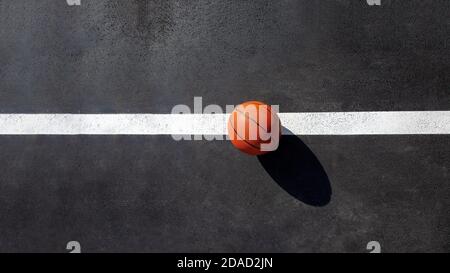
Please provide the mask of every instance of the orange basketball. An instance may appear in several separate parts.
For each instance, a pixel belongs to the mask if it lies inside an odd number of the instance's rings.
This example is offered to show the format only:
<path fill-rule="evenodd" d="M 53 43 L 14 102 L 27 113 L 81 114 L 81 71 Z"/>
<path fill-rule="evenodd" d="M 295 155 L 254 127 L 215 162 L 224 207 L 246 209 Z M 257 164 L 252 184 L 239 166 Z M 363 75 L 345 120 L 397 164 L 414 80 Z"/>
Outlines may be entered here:
<path fill-rule="evenodd" d="M 281 135 L 281 124 L 278 115 L 273 111 L 269 105 L 256 101 L 250 101 L 241 104 L 236 107 L 231 114 L 228 123 L 228 133 L 231 141 L 234 146 L 241 151 L 251 155 L 261 155 L 271 151 L 265 148 L 272 144 L 276 136 L 276 147 L 278 147 L 278 140 Z"/>

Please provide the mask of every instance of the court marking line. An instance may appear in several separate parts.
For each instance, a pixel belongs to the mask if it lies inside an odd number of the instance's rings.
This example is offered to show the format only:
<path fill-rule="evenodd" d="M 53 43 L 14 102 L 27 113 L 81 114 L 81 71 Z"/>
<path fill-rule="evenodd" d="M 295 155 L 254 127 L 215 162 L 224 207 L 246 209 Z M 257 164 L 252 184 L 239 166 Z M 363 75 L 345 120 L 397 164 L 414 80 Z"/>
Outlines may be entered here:
<path fill-rule="evenodd" d="M 226 135 L 229 114 L 18 114 L 0 114 L 0 135 Z M 381 111 L 377 112 L 315 112 L 293 113 L 278 113 L 283 127 L 283 134 L 308 135 L 395 135 L 450 134 L 450 111 Z"/>

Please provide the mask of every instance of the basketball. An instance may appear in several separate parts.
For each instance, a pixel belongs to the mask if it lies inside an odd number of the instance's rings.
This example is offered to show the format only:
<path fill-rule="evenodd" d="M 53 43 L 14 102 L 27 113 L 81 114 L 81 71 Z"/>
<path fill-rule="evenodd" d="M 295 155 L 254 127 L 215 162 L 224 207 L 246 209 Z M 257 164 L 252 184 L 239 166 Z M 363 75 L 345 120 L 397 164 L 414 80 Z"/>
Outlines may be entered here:
<path fill-rule="evenodd" d="M 230 116 L 228 122 L 228 135 L 233 145 L 239 150 L 250 155 L 261 155 L 274 150 L 278 147 L 278 141 L 281 135 L 281 124 L 277 113 L 268 105 L 258 101 L 250 101 L 241 104 L 235 107 Z"/>

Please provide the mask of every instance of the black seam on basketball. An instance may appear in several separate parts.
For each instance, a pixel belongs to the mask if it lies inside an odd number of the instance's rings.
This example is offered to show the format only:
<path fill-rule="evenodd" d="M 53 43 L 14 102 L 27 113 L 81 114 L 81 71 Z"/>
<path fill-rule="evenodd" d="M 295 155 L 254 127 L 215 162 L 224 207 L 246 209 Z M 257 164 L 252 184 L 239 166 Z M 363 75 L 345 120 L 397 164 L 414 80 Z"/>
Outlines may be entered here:
<path fill-rule="evenodd" d="M 261 147 L 257 147 L 252 144 L 248 142 L 240 135 L 238 133 L 232 124 L 229 125 L 231 126 L 231 127 L 238 137 L 240 137 L 242 141 L 243 141 L 247 144 L 256 149 L 259 151 L 261 151 L 260 148 Z M 230 121 L 228 122 L 230 123 Z"/>
<path fill-rule="evenodd" d="M 259 123 L 249 116 L 248 119 L 249 117 L 249 121 L 250 120 L 257 124 L 258 126 L 259 127 L 265 130 L 266 131 L 268 131 L 267 128 L 262 127 Z M 245 114 L 237 109 L 235 109 L 236 111 L 237 112 L 243 115 L 244 115 L 244 119 L 245 118 Z M 269 108 L 267 108 L 269 111 L 271 115 L 272 118 L 272 112 L 270 112 Z"/>
<path fill-rule="evenodd" d="M 247 141 L 240 135 L 238 133 L 234 127 L 233 126 L 232 124 L 231 127 L 238 137 L 247 144 L 261 152 L 260 147 L 255 146 L 251 143 L 250 143 Z"/>

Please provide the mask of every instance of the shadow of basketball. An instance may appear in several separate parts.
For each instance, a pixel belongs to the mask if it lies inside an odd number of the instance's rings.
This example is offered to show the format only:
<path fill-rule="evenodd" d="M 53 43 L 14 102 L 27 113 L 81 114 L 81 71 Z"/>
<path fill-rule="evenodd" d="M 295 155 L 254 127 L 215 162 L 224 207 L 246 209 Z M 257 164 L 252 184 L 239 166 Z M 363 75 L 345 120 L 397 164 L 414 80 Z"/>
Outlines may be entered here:
<path fill-rule="evenodd" d="M 332 191 L 328 177 L 322 165 L 314 154 L 299 138 L 288 131 L 292 135 L 283 135 L 280 140 L 279 146 L 277 150 L 257 157 L 263 167 L 278 185 L 295 198 L 309 205 L 316 206 L 324 206 L 330 203 Z"/>

